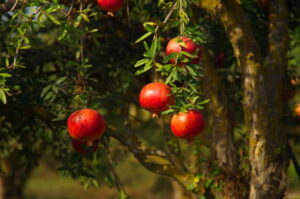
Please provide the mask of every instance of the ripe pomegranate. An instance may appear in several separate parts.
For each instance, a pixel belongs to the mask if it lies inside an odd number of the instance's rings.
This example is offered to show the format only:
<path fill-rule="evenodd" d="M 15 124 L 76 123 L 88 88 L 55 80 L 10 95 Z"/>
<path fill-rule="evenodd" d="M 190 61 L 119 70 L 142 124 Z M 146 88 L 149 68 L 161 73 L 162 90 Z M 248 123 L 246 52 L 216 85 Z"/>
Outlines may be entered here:
<path fill-rule="evenodd" d="M 178 114 L 173 115 L 172 119 L 171 120 L 171 129 L 173 133 L 176 137 L 183 138 L 192 139 L 196 136 L 200 134 L 204 127 L 204 119 L 201 113 L 197 110 L 191 110 L 186 113 L 183 112 L 179 112 Z"/>
<path fill-rule="evenodd" d="M 168 109 L 170 105 L 174 104 L 174 97 L 172 96 L 171 89 L 166 85 L 162 83 L 158 82 L 154 82 L 148 84 L 143 87 L 140 93 L 139 98 L 139 102 L 141 106 L 142 107 L 148 110 L 153 113 L 157 114 Z"/>
<path fill-rule="evenodd" d="M 290 83 L 295 86 L 298 84 L 298 79 L 294 78 L 292 79 L 291 79 Z"/>
<path fill-rule="evenodd" d="M 297 104 L 295 109 L 294 110 L 298 118 L 299 116 L 300 118 L 300 104 Z"/>
<path fill-rule="evenodd" d="M 109 12 L 109 14 L 111 14 L 116 11 L 120 9 L 122 7 L 123 1 L 124 0 L 97 0 L 99 6 L 103 9 Z"/>
<path fill-rule="evenodd" d="M 176 37 L 174 38 L 168 42 L 166 49 L 166 55 L 171 55 L 169 54 L 174 53 L 178 54 L 182 51 L 187 52 L 191 54 L 194 54 L 198 49 L 198 57 L 191 60 L 190 63 L 191 64 L 195 64 L 199 63 L 202 52 L 201 51 L 201 47 L 194 43 L 190 38 L 186 37 Z M 173 57 L 170 61 L 170 63 L 175 64 L 175 60 Z M 183 66 L 185 63 L 179 61 L 178 66 Z M 183 42 L 184 43 L 184 47 L 182 44 L 179 43 Z"/>
<path fill-rule="evenodd" d="M 93 141 L 91 146 L 89 146 L 86 142 L 82 142 L 77 140 L 72 140 L 72 146 L 74 150 L 83 155 L 87 155 L 88 153 L 92 151 L 92 152 L 96 152 L 99 146 L 99 139 Z"/>
<path fill-rule="evenodd" d="M 86 108 L 88 109 L 83 109 L 76 111 L 69 116 L 67 123 L 69 133 L 72 138 L 79 141 L 83 142 L 87 142 L 88 144 L 92 144 L 92 140 L 93 141 L 99 138 L 103 135 L 105 128 L 105 121 L 101 115 L 95 110 Z"/>

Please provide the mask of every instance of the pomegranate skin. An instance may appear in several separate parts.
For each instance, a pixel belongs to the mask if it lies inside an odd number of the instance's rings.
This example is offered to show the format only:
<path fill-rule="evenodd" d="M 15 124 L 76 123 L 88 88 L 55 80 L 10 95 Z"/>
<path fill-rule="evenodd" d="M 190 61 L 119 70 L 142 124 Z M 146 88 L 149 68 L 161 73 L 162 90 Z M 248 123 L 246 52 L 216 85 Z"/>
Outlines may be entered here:
<path fill-rule="evenodd" d="M 176 137 L 190 139 L 200 134 L 202 131 L 204 127 L 204 119 L 202 115 L 199 111 L 195 110 L 191 110 L 186 113 L 182 112 L 180 112 L 177 114 L 173 115 L 170 126 L 173 133 Z"/>
<path fill-rule="evenodd" d="M 93 141 L 91 146 L 87 146 L 89 145 L 85 142 L 83 142 L 76 140 L 72 140 L 72 146 L 74 150 L 83 155 L 87 155 L 89 151 L 91 151 L 96 152 L 99 146 L 99 139 Z"/>
<path fill-rule="evenodd" d="M 153 113 L 157 114 L 168 109 L 170 105 L 174 104 L 174 97 L 172 96 L 171 89 L 166 85 L 162 83 L 157 82 L 153 82 L 148 84 L 143 87 L 140 93 L 139 98 L 139 102 L 141 106 L 142 107 L 148 110 Z"/>
<path fill-rule="evenodd" d="M 300 117 L 300 104 L 297 104 L 294 110 L 296 114 L 297 117 Z"/>
<path fill-rule="evenodd" d="M 166 54 L 167 56 L 173 53 L 179 54 L 182 51 L 189 52 L 187 53 L 193 54 L 199 48 L 198 57 L 191 60 L 190 63 L 191 64 L 195 64 L 199 63 L 202 54 L 201 49 L 201 47 L 193 42 L 190 38 L 186 37 L 176 37 L 174 38 L 168 42 L 166 49 Z M 175 60 L 173 57 L 170 61 L 170 63 L 175 64 Z M 185 47 L 184 47 L 180 45 L 180 41 L 184 42 L 185 43 Z M 179 66 L 182 66 L 186 63 L 178 63 Z"/>
<path fill-rule="evenodd" d="M 122 7 L 123 1 L 124 0 L 97 0 L 99 6 L 103 9 L 109 12 L 114 12 L 118 10 Z"/>
<path fill-rule="evenodd" d="M 69 116 L 67 123 L 69 133 L 72 138 L 79 141 L 84 142 L 90 142 L 95 140 L 99 138 L 103 135 L 105 128 L 105 121 L 101 115 L 95 110 L 91 109 L 82 109 L 77 111 L 76 111 Z"/>

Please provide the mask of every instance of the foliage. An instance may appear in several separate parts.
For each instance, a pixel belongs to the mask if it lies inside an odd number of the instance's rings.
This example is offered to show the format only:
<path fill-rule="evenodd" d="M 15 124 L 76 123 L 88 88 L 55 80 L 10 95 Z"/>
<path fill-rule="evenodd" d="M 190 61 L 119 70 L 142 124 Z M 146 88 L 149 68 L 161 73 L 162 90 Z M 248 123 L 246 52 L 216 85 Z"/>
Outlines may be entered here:
<path fill-rule="evenodd" d="M 0 27 L 1 31 L 0 40 L 0 99 L 2 103 L 0 110 L 1 129 L 0 156 L 8 159 L 13 153 L 17 152 L 24 164 L 36 164 L 46 149 L 51 149 L 53 156 L 61 162 L 58 169 L 66 175 L 82 182 L 84 187 L 116 186 L 119 192 L 117 197 L 124 199 L 128 197 L 115 171 L 117 161 L 110 157 L 111 139 L 116 139 L 126 146 L 146 168 L 157 173 L 170 176 L 179 181 L 176 177 L 177 173 L 163 173 L 160 169 L 161 165 L 173 166 L 192 175 L 192 180 L 184 185 L 187 191 L 196 193 L 203 199 L 213 192 L 221 193 L 224 183 L 221 178 L 222 174 L 213 156 L 213 148 L 208 127 L 203 136 L 195 140 L 192 146 L 171 136 L 170 130 L 165 126 L 171 114 L 196 108 L 201 109 L 208 116 L 206 107 L 210 101 L 203 91 L 204 63 L 190 65 L 188 61 L 197 55 L 183 52 L 166 56 L 164 49 L 169 39 L 179 36 L 188 36 L 201 47 L 206 48 L 215 65 L 215 57 L 220 53 L 224 52 L 223 66 L 216 69 L 224 85 L 231 117 L 235 120 L 234 133 L 239 152 L 242 157 L 240 169 L 246 174 L 249 169 L 248 163 L 246 133 L 244 126 L 242 103 L 241 72 L 224 28 L 214 15 L 199 8 L 199 2 L 186 0 L 160 0 L 155 4 L 149 0 L 126 1 L 120 11 L 116 12 L 114 17 L 109 16 L 97 6 L 96 1 L 83 0 L 64 1 L 28 0 L 19 2 L 15 8 L 1 13 Z M 73 151 L 66 127 L 66 119 L 72 111 L 86 107 L 94 108 L 103 114 L 107 122 L 107 129 L 97 152 L 83 156 Z M 155 120 L 151 119 L 149 114 L 138 107 L 137 96 L 142 86 L 151 81 L 162 81 L 171 86 L 176 102 L 170 109 L 162 113 L 162 118 Z M 300 46 L 299 6 L 295 0 L 289 1 L 290 15 L 288 66 L 286 76 L 299 81 L 299 58 Z M 262 55 L 266 54 L 266 29 L 267 13 L 251 0 L 243 0 L 242 7 L 253 24 L 256 39 L 262 47 Z M 178 67 L 168 62 L 173 58 L 185 62 L 185 67 Z M 141 161 L 152 155 L 158 158 L 149 164 Z M 216 1 L 210 9 L 214 10 L 220 1 Z"/>

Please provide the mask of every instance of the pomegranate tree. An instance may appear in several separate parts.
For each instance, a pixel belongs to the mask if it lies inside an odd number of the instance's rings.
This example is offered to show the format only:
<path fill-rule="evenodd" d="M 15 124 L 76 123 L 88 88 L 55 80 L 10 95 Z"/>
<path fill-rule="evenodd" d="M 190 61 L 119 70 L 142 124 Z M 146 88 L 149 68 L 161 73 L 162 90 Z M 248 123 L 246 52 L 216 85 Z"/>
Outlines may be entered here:
<path fill-rule="evenodd" d="M 99 6 L 106 11 L 108 11 L 108 13 L 112 15 L 112 13 L 118 10 L 122 7 L 123 1 L 124 0 L 97 0 Z"/>
<path fill-rule="evenodd" d="M 166 49 L 166 55 L 169 55 L 173 53 L 179 54 L 180 53 L 183 51 L 193 55 L 195 55 L 196 53 L 197 57 L 196 58 L 192 58 L 189 63 L 191 64 L 195 64 L 199 63 L 202 52 L 201 51 L 201 47 L 192 41 L 190 38 L 186 37 L 175 37 L 168 42 Z M 184 63 L 180 60 L 176 60 L 180 62 L 177 63 L 178 66 L 182 66 L 186 63 Z M 170 63 L 175 64 L 176 61 L 173 57 L 170 61 Z M 185 54 L 184 57 L 184 58 L 188 58 Z"/>
<path fill-rule="evenodd" d="M 69 133 L 72 138 L 79 141 L 89 143 L 87 144 L 92 144 L 93 141 L 100 138 L 103 134 L 105 129 L 105 121 L 101 115 L 96 110 L 85 108 L 87 109 L 83 109 L 76 111 L 69 116 L 67 123 Z"/>
<path fill-rule="evenodd" d="M 193 138 L 201 133 L 204 127 L 204 119 L 201 113 L 197 110 L 191 110 L 186 113 L 184 112 L 180 112 L 177 114 L 173 115 L 172 119 L 171 120 L 171 129 L 173 133 L 176 137 L 190 139 L 188 140 L 193 139 Z"/>
<path fill-rule="evenodd" d="M 99 146 L 99 139 L 95 140 L 94 140 L 91 145 L 88 145 L 88 143 L 79 141 L 77 140 L 72 140 L 72 146 L 74 150 L 83 155 L 87 155 L 88 153 L 92 151 L 92 152 L 96 152 Z"/>
<path fill-rule="evenodd" d="M 170 105 L 174 104 L 174 98 L 171 91 L 170 87 L 162 83 L 158 82 L 154 82 L 148 84 L 143 87 L 140 93 L 139 98 L 139 102 L 141 106 L 142 107 L 146 109 L 155 114 L 157 114 L 168 109 Z"/>

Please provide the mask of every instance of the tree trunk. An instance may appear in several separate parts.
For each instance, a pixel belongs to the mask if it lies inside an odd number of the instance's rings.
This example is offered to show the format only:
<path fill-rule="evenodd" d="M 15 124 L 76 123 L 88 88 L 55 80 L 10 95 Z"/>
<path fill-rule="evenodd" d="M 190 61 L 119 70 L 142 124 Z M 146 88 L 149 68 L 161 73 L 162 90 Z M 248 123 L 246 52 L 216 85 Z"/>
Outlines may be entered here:
<path fill-rule="evenodd" d="M 29 178 L 34 167 L 33 165 L 28 163 L 26 159 L 25 162 L 21 162 L 22 157 L 16 152 L 14 152 L 8 157 L 2 160 L 2 168 L 4 172 L 4 173 L 1 177 L 2 191 L 2 195 L 3 199 L 23 199 L 24 197 L 24 187 L 27 180 Z"/>
<path fill-rule="evenodd" d="M 286 147 L 286 136 L 281 128 L 281 111 L 282 113 L 281 102 L 282 78 L 284 69 L 286 65 L 287 37 L 287 28 L 285 0 L 274 0 L 270 10 L 269 47 L 268 58 L 265 64 L 262 58 L 260 50 L 256 40 L 254 38 L 252 29 L 246 16 L 237 1 L 224 0 L 224 4 L 221 10 L 221 20 L 229 37 L 234 50 L 234 53 L 241 67 L 244 86 L 244 108 L 246 125 L 250 136 L 250 150 L 251 176 L 250 199 L 262 199 L 269 198 L 276 199 L 283 198 L 286 188 L 286 172 L 288 163 L 288 159 Z"/>
<path fill-rule="evenodd" d="M 217 159 L 218 165 L 223 171 L 224 193 L 225 198 L 229 198 L 234 199 L 244 198 L 247 187 L 245 184 L 241 183 L 241 175 L 238 170 L 239 160 L 237 150 L 234 145 L 233 134 L 233 127 L 232 120 L 229 115 L 228 104 L 224 86 L 221 81 L 219 74 L 217 73 L 215 65 L 212 59 L 205 48 L 203 50 L 202 60 L 204 64 L 204 92 L 209 100 L 210 98 L 210 103 L 208 104 L 209 124 L 210 129 L 212 133 L 212 141 Z"/>

